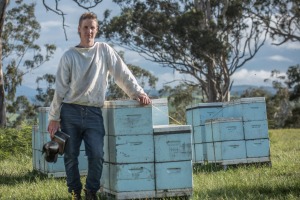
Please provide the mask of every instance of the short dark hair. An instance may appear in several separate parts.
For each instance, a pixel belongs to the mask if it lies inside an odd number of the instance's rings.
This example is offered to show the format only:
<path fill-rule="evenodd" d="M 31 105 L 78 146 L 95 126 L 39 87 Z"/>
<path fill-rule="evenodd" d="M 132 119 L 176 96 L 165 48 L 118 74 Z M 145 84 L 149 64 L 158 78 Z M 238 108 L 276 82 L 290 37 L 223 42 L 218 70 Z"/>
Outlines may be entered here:
<path fill-rule="evenodd" d="M 87 13 L 83 13 L 79 19 L 79 26 L 80 26 L 82 21 L 86 19 L 95 19 L 97 23 L 97 27 L 98 26 L 98 22 L 97 15 L 95 13 L 91 12 L 85 12 Z"/>

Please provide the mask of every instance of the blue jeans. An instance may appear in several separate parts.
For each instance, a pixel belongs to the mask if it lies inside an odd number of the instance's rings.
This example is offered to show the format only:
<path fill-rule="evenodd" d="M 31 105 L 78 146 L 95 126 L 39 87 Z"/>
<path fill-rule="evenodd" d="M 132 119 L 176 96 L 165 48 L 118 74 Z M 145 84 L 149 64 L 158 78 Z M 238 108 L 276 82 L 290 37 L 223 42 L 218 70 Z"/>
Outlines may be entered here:
<path fill-rule="evenodd" d="M 86 184 L 85 188 L 91 192 L 95 192 L 99 190 L 100 186 L 100 179 L 102 174 L 103 160 L 103 143 L 105 132 L 101 108 L 96 107 L 84 106 L 73 104 L 68 104 L 64 103 L 61 108 L 61 130 L 71 136 L 70 137 L 65 147 L 64 159 L 65 167 L 67 178 L 67 184 L 69 192 L 82 190 L 82 185 L 80 179 L 80 175 L 78 165 L 78 158 L 80 151 L 80 147 L 83 139 L 85 147 L 85 151 L 88 158 L 88 173 L 86 179 Z"/>

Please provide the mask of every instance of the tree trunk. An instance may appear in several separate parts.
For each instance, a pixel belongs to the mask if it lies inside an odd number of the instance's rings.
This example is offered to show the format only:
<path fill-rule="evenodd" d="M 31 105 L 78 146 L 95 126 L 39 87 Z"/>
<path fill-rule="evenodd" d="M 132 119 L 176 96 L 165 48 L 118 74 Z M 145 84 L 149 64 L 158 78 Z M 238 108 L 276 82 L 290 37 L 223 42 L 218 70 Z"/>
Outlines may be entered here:
<path fill-rule="evenodd" d="M 214 70 L 215 68 L 214 62 L 210 62 L 210 63 L 207 70 L 208 70 L 207 78 L 208 84 L 208 102 L 216 102 L 218 101 L 217 96 L 218 91 L 217 90 L 216 86 L 216 82 L 215 78 L 216 79 Z"/>
<path fill-rule="evenodd" d="M 0 3 L 0 127 L 5 127 L 6 125 L 6 113 L 5 98 L 4 83 L 3 74 L 2 55 L 2 32 L 4 24 L 5 14 L 6 9 L 9 3 L 9 0 L 1 0 Z"/>

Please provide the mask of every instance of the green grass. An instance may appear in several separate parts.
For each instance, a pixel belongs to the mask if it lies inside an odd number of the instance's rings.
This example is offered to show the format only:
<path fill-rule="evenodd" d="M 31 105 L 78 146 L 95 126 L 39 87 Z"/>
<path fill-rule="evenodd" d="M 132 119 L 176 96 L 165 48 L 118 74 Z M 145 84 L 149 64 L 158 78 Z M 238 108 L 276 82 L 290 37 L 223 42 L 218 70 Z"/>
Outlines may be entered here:
<path fill-rule="evenodd" d="M 264 199 L 300 199 L 300 129 L 285 129 L 283 130 L 270 130 L 271 152 L 271 156 L 272 166 L 255 164 L 256 165 L 242 165 L 229 167 L 226 171 L 220 166 L 213 165 L 198 166 L 194 165 L 194 190 L 193 199 Z M 49 178 L 32 170 L 31 156 L 18 156 L 16 157 L 11 157 L 0 162 L 0 200 L 21 199 L 43 200 L 58 199 L 70 199 L 65 182 L 65 178 Z M 84 176 L 81 181 L 84 183 Z"/>
<path fill-rule="evenodd" d="M 230 167 L 225 172 L 221 166 L 209 165 L 202 167 L 195 167 L 194 174 L 194 199 L 275 199 L 300 199 L 300 129 L 287 129 L 283 130 L 271 130 L 270 133 L 272 167 L 265 165 L 241 165 L 238 167 Z"/>

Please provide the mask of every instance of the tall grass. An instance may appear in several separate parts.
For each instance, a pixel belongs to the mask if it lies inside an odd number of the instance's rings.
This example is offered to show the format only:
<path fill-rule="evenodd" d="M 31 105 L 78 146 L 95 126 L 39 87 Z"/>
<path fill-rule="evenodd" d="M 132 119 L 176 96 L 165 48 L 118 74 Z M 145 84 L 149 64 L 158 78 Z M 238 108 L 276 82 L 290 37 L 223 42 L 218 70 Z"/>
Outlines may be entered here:
<path fill-rule="evenodd" d="M 271 156 L 272 166 L 259 164 L 249 165 L 232 166 L 225 170 L 220 166 L 212 165 L 198 166 L 194 165 L 194 175 L 193 179 L 194 189 L 193 199 L 260 199 L 300 199 L 300 129 L 287 129 L 283 130 L 270 130 L 271 152 Z M 31 156 L 21 155 L 8 158 L 0 162 L 0 199 L 7 200 L 16 199 L 35 200 L 70 199 L 65 182 L 65 178 L 49 178 L 32 170 Z M 83 182 L 85 177 L 81 177 Z"/>
<path fill-rule="evenodd" d="M 272 167 L 260 164 L 248 165 L 242 165 L 238 167 L 230 167 L 225 172 L 221 166 L 210 165 L 203 167 L 195 167 L 194 176 L 194 199 L 275 199 L 300 199 L 300 129 L 288 129 L 284 130 L 270 130 L 271 154 Z"/>

